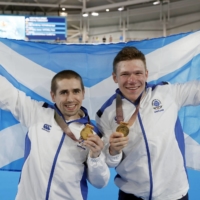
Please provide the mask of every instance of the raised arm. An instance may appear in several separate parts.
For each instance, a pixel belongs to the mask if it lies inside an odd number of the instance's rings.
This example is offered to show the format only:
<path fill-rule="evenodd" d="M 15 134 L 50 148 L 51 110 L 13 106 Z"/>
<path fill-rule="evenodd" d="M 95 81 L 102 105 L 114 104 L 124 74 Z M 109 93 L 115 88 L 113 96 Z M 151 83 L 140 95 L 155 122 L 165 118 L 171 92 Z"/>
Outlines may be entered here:
<path fill-rule="evenodd" d="M 27 127 L 28 127 L 36 120 L 35 116 L 40 113 L 42 113 L 42 106 L 43 102 L 40 103 L 31 99 L 30 97 L 27 97 L 25 93 L 15 88 L 7 79 L 0 75 L 0 107 L 1 109 L 10 111 L 17 120 Z"/>
<path fill-rule="evenodd" d="M 198 80 L 195 80 L 181 84 L 178 83 L 178 84 L 171 85 L 172 94 L 175 98 L 177 103 L 178 103 L 179 108 L 184 106 L 193 105 L 199 105 L 200 103 L 200 81 Z"/>

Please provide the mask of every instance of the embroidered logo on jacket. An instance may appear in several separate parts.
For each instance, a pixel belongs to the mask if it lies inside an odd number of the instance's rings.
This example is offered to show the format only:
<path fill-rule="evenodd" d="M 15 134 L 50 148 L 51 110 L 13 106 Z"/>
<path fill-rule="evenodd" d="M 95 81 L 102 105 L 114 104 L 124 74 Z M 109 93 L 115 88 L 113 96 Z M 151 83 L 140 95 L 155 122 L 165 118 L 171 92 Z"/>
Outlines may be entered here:
<path fill-rule="evenodd" d="M 48 132 L 50 132 L 51 126 L 52 125 L 44 124 L 42 129 Z"/>
<path fill-rule="evenodd" d="M 155 98 L 152 102 L 153 110 L 154 108 L 154 113 L 164 111 L 164 109 L 162 109 L 162 105 L 160 100 L 156 99 Z"/>

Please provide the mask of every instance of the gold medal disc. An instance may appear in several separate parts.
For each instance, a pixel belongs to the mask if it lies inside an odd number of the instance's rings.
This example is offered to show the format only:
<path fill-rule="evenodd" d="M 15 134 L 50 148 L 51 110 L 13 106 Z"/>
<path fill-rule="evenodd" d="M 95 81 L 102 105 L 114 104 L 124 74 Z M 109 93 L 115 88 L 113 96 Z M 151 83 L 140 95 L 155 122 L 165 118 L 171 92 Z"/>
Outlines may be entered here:
<path fill-rule="evenodd" d="M 95 128 L 91 125 L 89 124 L 85 124 L 87 125 L 82 129 L 80 134 L 82 139 L 86 140 L 89 134 L 93 134 L 93 128 Z"/>
<path fill-rule="evenodd" d="M 119 132 L 123 133 L 125 137 L 129 134 L 129 129 L 127 125 L 129 124 L 122 122 L 121 122 L 119 126 L 117 127 L 116 131 Z"/>

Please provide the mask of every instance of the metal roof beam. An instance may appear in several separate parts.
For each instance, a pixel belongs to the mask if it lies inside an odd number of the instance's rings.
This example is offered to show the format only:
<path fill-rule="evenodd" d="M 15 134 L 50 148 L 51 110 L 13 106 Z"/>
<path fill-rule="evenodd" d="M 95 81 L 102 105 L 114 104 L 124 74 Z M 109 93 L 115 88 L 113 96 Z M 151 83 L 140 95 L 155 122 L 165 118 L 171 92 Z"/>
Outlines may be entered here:
<path fill-rule="evenodd" d="M 106 0 L 110 3 L 117 3 L 115 1 L 111 0 Z"/>
<path fill-rule="evenodd" d="M 0 2 L 0 5 L 19 6 L 34 7 L 50 7 L 55 8 L 62 7 L 70 9 L 82 9 L 82 6 L 68 5 L 51 4 L 33 3 L 24 3 L 8 2 Z"/>
<path fill-rule="evenodd" d="M 66 2 L 68 0 L 61 0 L 56 2 L 57 5 L 61 5 L 61 4 Z M 48 12 L 50 12 L 55 8 L 50 8 L 49 7 Z"/>
<path fill-rule="evenodd" d="M 39 7 L 44 13 L 45 11 L 40 5 Z M 33 1 L 37 4 L 38 4 L 40 3 L 36 0 Z"/>
<path fill-rule="evenodd" d="M 75 25 L 71 24 L 70 26 L 78 30 L 80 30 L 80 27 L 79 27 Z"/>
<path fill-rule="evenodd" d="M 116 8 L 124 6 L 127 6 L 137 4 L 150 2 L 150 0 L 131 0 L 129 1 L 125 1 L 123 2 L 110 4 L 99 6 L 88 8 L 82 10 L 83 12 L 87 12 L 98 11 L 107 9 Z"/>

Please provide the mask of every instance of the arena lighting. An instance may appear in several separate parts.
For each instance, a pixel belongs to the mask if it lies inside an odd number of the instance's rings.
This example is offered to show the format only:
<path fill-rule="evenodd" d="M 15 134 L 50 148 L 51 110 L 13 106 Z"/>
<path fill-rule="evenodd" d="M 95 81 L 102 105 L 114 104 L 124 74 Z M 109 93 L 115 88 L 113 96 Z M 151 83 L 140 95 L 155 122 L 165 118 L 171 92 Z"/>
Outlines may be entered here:
<path fill-rule="evenodd" d="M 88 17 L 88 13 L 83 13 L 82 16 L 84 17 Z"/>
<path fill-rule="evenodd" d="M 63 11 L 65 11 L 65 8 L 62 8 Z"/>
<path fill-rule="evenodd" d="M 160 2 L 159 0 L 156 1 L 155 2 L 154 0 L 153 5 L 157 5 L 161 3 Z"/>
<path fill-rule="evenodd" d="M 106 9 L 106 12 L 109 12 L 109 9 Z"/>
<path fill-rule="evenodd" d="M 120 7 L 119 9 L 118 7 L 118 11 L 120 11 L 124 10 L 124 7 Z"/>
<path fill-rule="evenodd" d="M 96 12 L 92 12 L 91 15 L 94 16 L 98 16 L 100 14 Z"/>
<path fill-rule="evenodd" d="M 60 12 L 60 16 L 64 16 L 62 17 L 67 16 L 67 13 L 65 12 Z"/>

